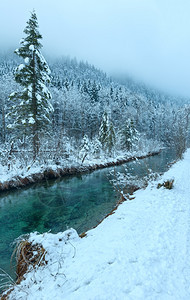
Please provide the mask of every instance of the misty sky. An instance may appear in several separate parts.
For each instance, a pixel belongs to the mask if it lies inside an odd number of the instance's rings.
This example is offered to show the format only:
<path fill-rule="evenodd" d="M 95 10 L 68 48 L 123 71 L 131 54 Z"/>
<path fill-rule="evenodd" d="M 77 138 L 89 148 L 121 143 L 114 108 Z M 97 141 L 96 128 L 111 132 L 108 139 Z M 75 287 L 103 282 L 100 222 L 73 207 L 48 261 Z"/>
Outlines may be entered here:
<path fill-rule="evenodd" d="M 40 32 L 43 36 L 43 53 L 49 54 L 53 56 L 59 56 L 66 55 L 87 61 L 102 69 L 110 74 L 115 73 L 132 75 L 159 88 L 172 92 L 190 96 L 190 0 L 0 0 L 0 36 L 1 50 L 5 51 L 11 48 L 18 48 L 20 39 L 24 36 L 23 31 L 30 16 L 30 11 L 36 10 L 40 28 Z"/>

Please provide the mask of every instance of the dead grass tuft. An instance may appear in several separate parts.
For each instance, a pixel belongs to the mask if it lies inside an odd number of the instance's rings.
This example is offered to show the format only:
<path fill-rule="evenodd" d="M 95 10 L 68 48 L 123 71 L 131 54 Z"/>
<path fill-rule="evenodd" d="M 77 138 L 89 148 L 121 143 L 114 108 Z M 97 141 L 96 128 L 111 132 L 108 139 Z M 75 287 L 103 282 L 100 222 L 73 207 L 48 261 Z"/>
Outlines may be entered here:
<path fill-rule="evenodd" d="M 4 294 L 0 295 L 0 300 L 7 300 L 11 291 L 14 289 L 14 284 L 19 284 L 22 280 L 25 273 L 32 267 L 33 269 L 40 266 L 47 264 L 47 262 L 45 259 L 46 250 L 44 249 L 42 245 L 38 244 L 33 244 L 27 240 L 19 240 L 17 243 L 13 253 L 12 256 L 11 261 L 15 255 L 16 259 L 16 267 L 17 281 L 12 284 L 12 288 L 9 288 Z"/>
<path fill-rule="evenodd" d="M 79 235 L 82 239 L 83 238 L 87 236 L 87 234 L 88 233 L 84 232 Z"/>
<path fill-rule="evenodd" d="M 13 251 L 13 255 L 16 255 L 16 259 L 17 265 L 16 269 L 17 279 L 16 283 L 21 283 L 19 282 L 23 279 L 23 275 L 28 271 L 29 267 L 31 268 L 31 266 L 34 268 L 38 266 L 41 266 L 48 263 L 45 261 L 45 257 L 46 251 L 42 245 L 37 244 L 33 245 L 32 243 L 27 240 L 23 240 L 25 241 L 20 241 L 17 245 L 14 252 Z"/>
<path fill-rule="evenodd" d="M 163 182 L 162 185 L 160 182 L 157 186 L 158 189 L 162 187 L 166 188 L 167 189 L 172 189 L 173 187 L 174 179 L 170 180 L 168 180 Z"/>

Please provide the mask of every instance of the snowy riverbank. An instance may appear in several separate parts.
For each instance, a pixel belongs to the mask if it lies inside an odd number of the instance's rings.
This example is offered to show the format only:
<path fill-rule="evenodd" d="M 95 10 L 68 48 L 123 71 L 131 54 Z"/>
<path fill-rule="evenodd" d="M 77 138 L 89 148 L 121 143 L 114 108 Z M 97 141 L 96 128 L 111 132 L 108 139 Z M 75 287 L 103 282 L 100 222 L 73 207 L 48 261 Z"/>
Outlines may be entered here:
<path fill-rule="evenodd" d="M 158 154 L 160 151 L 160 147 L 158 146 L 153 150 L 148 149 L 145 151 L 136 151 L 125 153 L 118 153 L 118 155 L 113 157 L 109 157 L 103 156 L 98 159 L 93 158 L 87 159 L 82 163 L 76 160 L 63 160 L 56 164 L 50 161 L 46 164 L 42 164 L 38 163 L 31 166 L 25 167 L 20 167 L 16 161 L 11 170 L 8 170 L 8 166 L 0 166 L 0 191 L 8 190 L 14 188 L 19 188 L 31 184 L 45 180 L 50 179 L 55 179 L 63 176 L 86 172 L 108 167 L 122 164 L 135 159 L 140 159 Z"/>
<path fill-rule="evenodd" d="M 57 299 L 110 300 L 123 299 L 138 300 L 185 300 L 190 299 L 190 289 L 189 285 L 190 271 L 190 195 L 190 187 L 189 183 L 190 173 L 190 148 L 185 154 L 185 158 L 177 163 L 167 172 L 163 175 L 162 180 L 174 178 L 174 189 L 168 190 L 163 188 L 157 189 L 157 182 L 151 184 L 144 190 L 140 190 L 135 193 L 135 200 L 127 201 L 120 205 L 115 213 L 107 218 L 96 228 L 87 232 L 87 236 L 81 239 L 73 229 L 57 234 L 46 233 L 42 235 L 30 234 L 30 240 L 34 243 L 41 243 L 47 252 L 45 258 L 48 264 L 26 274 L 25 279 L 15 287 L 9 297 L 10 300 L 17 299 L 28 300 L 41 299 L 48 300 Z"/>

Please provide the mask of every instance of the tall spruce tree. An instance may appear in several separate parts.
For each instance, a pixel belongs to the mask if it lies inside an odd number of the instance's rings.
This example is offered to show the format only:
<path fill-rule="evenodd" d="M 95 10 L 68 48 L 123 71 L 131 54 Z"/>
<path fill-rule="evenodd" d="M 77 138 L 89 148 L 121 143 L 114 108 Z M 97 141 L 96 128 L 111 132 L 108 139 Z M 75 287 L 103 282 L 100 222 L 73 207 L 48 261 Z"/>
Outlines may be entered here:
<path fill-rule="evenodd" d="M 102 119 L 102 120 L 99 131 L 99 139 L 102 145 L 103 149 L 108 151 L 108 153 L 111 153 L 113 146 L 114 148 L 115 142 L 115 133 L 114 128 L 112 122 L 111 122 L 108 114 L 106 113 L 108 112 L 104 112 Z"/>
<path fill-rule="evenodd" d="M 124 125 L 121 133 L 122 135 L 122 148 L 125 150 L 129 151 L 131 150 L 133 145 L 138 139 L 138 133 L 134 125 L 134 121 L 128 118 Z"/>
<path fill-rule="evenodd" d="M 12 123 L 7 126 L 12 129 L 16 128 L 19 129 L 19 134 L 24 133 L 29 135 L 32 137 L 33 151 L 33 157 L 35 159 L 39 151 L 40 134 L 47 126 L 50 122 L 50 116 L 53 109 L 50 103 L 51 95 L 47 87 L 50 82 L 50 70 L 47 63 L 41 53 L 42 44 L 40 42 L 42 36 L 38 30 L 38 23 L 35 11 L 33 11 L 24 31 L 27 36 L 20 41 L 20 48 L 15 50 L 15 53 L 20 57 L 24 59 L 24 63 L 18 66 L 15 71 L 15 81 L 25 88 L 21 91 L 14 92 L 10 95 L 9 99 L 13 104 L 9 113 Z"/>

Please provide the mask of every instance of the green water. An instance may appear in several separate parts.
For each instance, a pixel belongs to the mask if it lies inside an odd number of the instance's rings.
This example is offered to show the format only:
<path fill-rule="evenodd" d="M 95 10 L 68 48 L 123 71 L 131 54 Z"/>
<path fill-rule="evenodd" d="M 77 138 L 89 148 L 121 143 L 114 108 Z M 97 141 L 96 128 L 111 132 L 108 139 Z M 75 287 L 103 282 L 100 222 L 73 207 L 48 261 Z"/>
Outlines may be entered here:
<path fill-rule="evenodd" d="M 118 195 L 108 180 L 109 174 L 111 168 L 98 170 L 91 173 L 74 176 L 65 177 L 61 179 L 41 183 L 26 189 L 21 189 L 1 194 L 0 197 L 0 267 L 13 276 L 13 270 L 10 270 L 10 260 L 13 249 L 12 243 L 17 236 L 35 231 L 42 233 L 50 230 L 54 233 L 65 230 L 71 227 L 76 229 L 80 233 L 85 231 L 96 225 L 115 205 L 118 199 Z M 123 172 L 125 169 L 132 174 L 142 177 L 147 174 L 147 168 L 151 168 L 156 171 L 161 172 L 167 170 L 167 164 L 175 159 L 175 153 L 170 150 L 164 150 L 161 154 L 142 160 L 140 165 L 134 162 L 128 163 L 124 165 L 116 167 L 115 171 Z"/>

